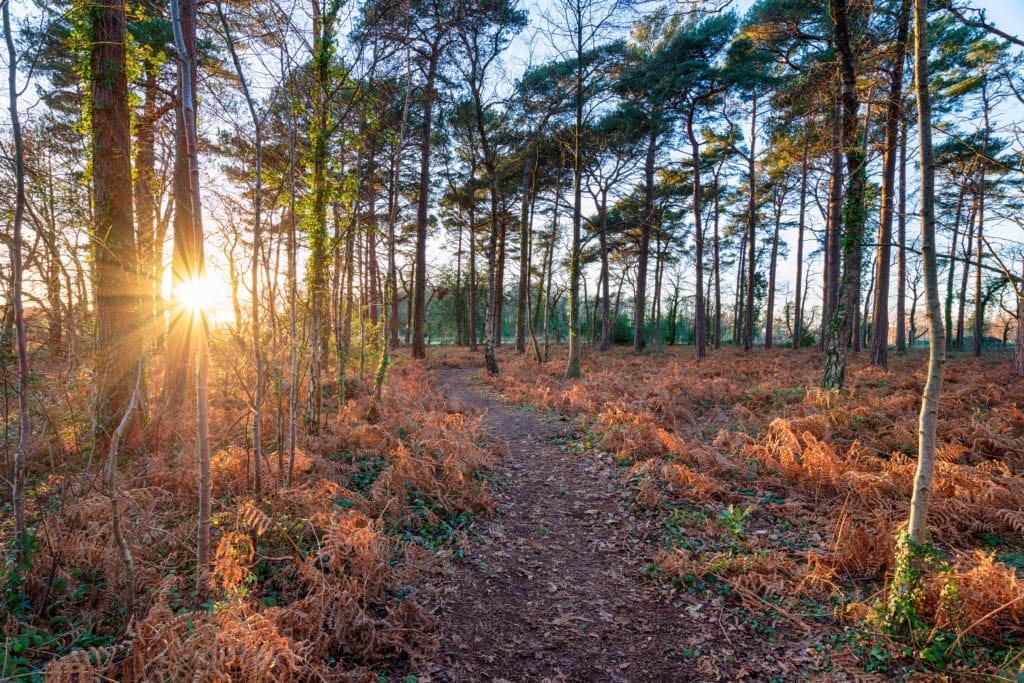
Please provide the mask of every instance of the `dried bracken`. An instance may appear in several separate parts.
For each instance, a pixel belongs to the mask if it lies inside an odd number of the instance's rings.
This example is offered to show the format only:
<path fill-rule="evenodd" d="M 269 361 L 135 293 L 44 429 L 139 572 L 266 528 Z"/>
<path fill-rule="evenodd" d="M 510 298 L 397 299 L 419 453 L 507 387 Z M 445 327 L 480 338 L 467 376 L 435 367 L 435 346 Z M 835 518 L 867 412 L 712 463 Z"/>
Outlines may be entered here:
<path fill-rule="evenodd" d="M 263 496 L 253 498 L 251 461 L 245 448 L 227 445 L 213 455 L 215 559 L 206 579 L 210 601 L 198 610 L 188 577 L 194 570 L 194 500 L 197 488 L 195 468 L 186 455 L 167 452 L 145 457 L 124 475 L 134 486 L 121 491 L 123 522 L 136 564 L 136 613 L 122 616 L 118 602 L 125 580 L 110 528 L 108 498 L 83 487 L 81 480 L 52 481 L 53 488 L 68 486 L 71 503 L 45 517 L 40 535 L 47 540 L 22 586 L 32 604 L 45 605 L 51 619 L 60 615 L 106 636 L 115 645 L 77 649 L 50 660 L 45 676 L 52 681 L 109 680 L 228 681 L 375 680 L 375 665 L 427 653 L 434 643 L 433 622 L 407 587 L 431 564 L 434 552 L 411 541 L 422 527 L 491 509 L 484 469 L 494 462 L 495 452 L 485 444 L 479 420 L 461 413 L 435 390 L 429 371 L 403 362 L 392 368 L 382 402 L 364 395 L 350 399 L 315 438 L 308 439 L 296 453 L 293 486 L 286 487 L 287 464 L 273 452 L 266 460 Z M 245 406 L 215 401 L 216 424 L 229 433 Z M 13 636 L 21 626 L 8 621 L 4 629 Z"/>
<path fill-rule="evenodd" d="M 866 599 L 885 581 L 894 556 L 894 535 L 906 522 L 916 461 L 917 423 L 925 360 L 917 355 L 894 358 L 889 372 L 852 360 L 845 392 L 817 389 L 819 358 L 811 352 L 774 351 L 747 355 L 723 350 L 697 363 L 689 353 L 666 350 L 642 359 L 605 354 L 591 357 L 581 380 L 568 382 L 553 368 L 540 367 L 518 356 L 504 359 L 501 375 L 487 379 L 510 400 L 580 416 L 594 435 L 594 445 L 610 451 L 618 464 L 631 464 L 624 477 L 635 486 L 638 503 L 650 508 L 697 504 L 714 515 L 688 532 L 707 541 L 663 550 L 654 562 L 677 579 L 711 576 L 732 586 L 732 596 L 754 609 L 763 596 L 799 595 L 843 597 L 842 584 L 860 586 Z M 962 357 L 950 363 L 940 412 L 938 460 L 933 505 L 929 519 L 931 540 L 948 559 L 948 570 L 934 575 L 920 608 L 934 626 L 993 638 L 1013 632 L 1024 610 L 1024 592 L 1015 570 L 979 549 L 993 537 L 1019 548 L 1024 541 L 1024 387 L 1007 361 Z"/>

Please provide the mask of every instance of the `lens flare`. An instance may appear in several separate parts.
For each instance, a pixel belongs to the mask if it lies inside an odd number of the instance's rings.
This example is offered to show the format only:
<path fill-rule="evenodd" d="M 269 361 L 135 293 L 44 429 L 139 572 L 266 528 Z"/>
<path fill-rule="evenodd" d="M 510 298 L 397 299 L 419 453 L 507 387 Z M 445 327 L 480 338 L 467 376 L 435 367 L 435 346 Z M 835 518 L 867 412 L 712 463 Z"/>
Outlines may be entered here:
<path fill-rule="evenodd" d="M 194 313 L 202 312 L 207 313 L 211 312 L 217 303 L 216 287 L 205 278 L 198 277 L 186 280 L 178 284 L 172 291 L 174 300 L 181 307 Z"/>

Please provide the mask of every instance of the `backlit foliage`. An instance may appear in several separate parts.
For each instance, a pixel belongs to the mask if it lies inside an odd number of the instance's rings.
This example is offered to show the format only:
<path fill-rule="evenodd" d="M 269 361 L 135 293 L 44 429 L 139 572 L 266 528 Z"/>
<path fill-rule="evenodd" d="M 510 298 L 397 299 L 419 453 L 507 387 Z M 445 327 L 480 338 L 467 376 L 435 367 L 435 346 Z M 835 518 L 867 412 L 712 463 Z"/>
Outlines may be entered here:
<path fill-rule="evenodd" d="M 215 564 L 204 580 L 207 601 L 198 608 L 193 578 L 196 472 L 189 449 L 143 457 L 124 474 L 131 484 L 122 491 L 125 532 L 135 559 L 136 613 L 123 614 L 124 571 L 112 537 L 108 499 L 81 477 L 49 482 L 54 491 L 64 488 L 68 504 L 46 516 L 39 533 L 45 539 L 22 586 L 32 605 L 47 605 L 47 617 L 74 624 L 79 631 L 62 634 L 39 654 L 53 658 L 45 670 L 48 681 L 119 680 L 228 681 L 373 680 L 375 664 L 421 655 L 433 646 L 433 622 L 409 588 L 444 552 L 419 541 L 424 528 L 491 509 L 486 480 L 478 473 L 493 462 L 493 451 L 484 446 L 479 418 L 467 417 L 434 389 L 428 371 L 401 362 L 391 370 L 381 404 L 363 395 L 348 402 L 315 438 L 308 439 L 297 453 L 293 486 L 286 487 L 287 458 L 269 454 L 263 495 L 253 498 L 247 450 L 230 445 L 213 456 Z M 213 433 L 231 431 L 245 405 L 217 404 Z M 92 629 L 95 641 L 110 643 L 66 652 L 84 628 Z M 24 625 L 9 617 L 3 627 L 8 638 L 15 638 Z"/>

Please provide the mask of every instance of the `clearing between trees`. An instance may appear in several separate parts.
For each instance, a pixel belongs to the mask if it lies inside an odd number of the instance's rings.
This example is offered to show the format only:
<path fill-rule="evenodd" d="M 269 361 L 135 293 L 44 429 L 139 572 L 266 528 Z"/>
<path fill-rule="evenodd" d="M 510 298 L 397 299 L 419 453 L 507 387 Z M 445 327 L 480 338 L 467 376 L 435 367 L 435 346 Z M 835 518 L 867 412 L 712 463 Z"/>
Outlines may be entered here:
<path fill-rule="evenodd" d="M 699 623 L 671 606 L 641 574 L 646 539 L 637 534 L 645 529 L 631 511 L 630 499 L 602 460 L 575 457 L 562 445 L 573 442 L 573 430 L 566 418 L 544 418 L 530 411 L 516 410 L 472 386 L 474 370 L 457 370 L 441 373 L 440 389 L 472 408 L 486 411 L 483 425 L 491 437 L 505 444 L 505 456 L 495 472 L 497 513 L 478 543 L 469 544 L 465 564 L 457 569 L 453 583 L 443 590 L 442 642 L 439 678 L 450 680 L 689 680 L 699 676 L 698 663 L 682 656 L 683 649 L 699 647 L 706 637 Z"/>

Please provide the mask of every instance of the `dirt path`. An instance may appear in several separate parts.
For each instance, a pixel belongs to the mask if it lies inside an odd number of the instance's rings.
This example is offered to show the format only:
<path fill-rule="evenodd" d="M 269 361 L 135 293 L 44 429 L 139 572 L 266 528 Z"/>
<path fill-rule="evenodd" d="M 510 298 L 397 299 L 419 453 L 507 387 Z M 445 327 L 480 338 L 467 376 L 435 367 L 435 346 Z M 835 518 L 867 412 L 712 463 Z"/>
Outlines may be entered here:
<path fill-rule="evenodd" d="M 640 572 L 649 550 L 641 547 L 644 531 L 630 514 L 628 497 L 616 484 L 618 472 L 565 451 L 553 442 L 571 434 L 571 423 L 512 408 L 471 383 L 475 368 L 443 371 L 439 381 L 446 392 L 468 405 L 486 411 L 485 425 L 493 439 L 507 443 L 508 455 L 495 472 L 497 513 L 484 529 L 482 541 L 472 543 L 442 594 L 440 669 L 433 680 L 464 681 L 682 681 L 715 679 L 701 661 L 683 653 L 703 626 L 669 603 Z"/>

